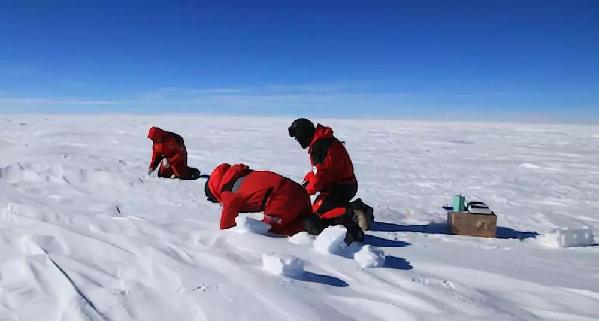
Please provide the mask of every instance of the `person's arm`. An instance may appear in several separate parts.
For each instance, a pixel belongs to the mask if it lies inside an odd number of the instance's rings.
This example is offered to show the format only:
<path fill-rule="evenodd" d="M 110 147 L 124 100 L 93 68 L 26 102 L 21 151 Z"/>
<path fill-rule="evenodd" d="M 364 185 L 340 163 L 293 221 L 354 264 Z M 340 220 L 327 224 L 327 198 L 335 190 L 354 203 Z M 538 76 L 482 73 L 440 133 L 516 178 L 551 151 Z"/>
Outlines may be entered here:
<path fill-rule="evenodd" d="M 313 180 L 314 174 L 312 170 L 308 171 L 310 172 L 307 172 L 301 185 L 305 188 L 307 187 L 311 180 Z"/>
<path fill-rule="evenodd" d="M 220 229 L 226 229 L 236 226 L 235 219 L 239 214 L 244 202 L 243 198 L 237 193 L 228 191 L 221 192 L 221 203 L 223 207 L 220 220 Z"/>
<path fill-rule="evenodd" d="M 312 195 L 318 192 L 331 181 L 331 175 L 333 163 L 333 155 L 331 146 L 333 141 L 329 139 L 324 139 L 316 142 L 311 149 L 310 157 L 312 165 L 312 171 L 307 173 L 305 177 L 305 186 L 308 193 Z"/>
<path fill-rule="evenodd" d="M 164 157 L 164 156 L 161 151 L 159 144 L 155 143 L 154 143 L 152 147 L 152 155 L 151 160 L 149 166 L 149 173 L 153 172 L 158 166 L 160 162 Z"/>

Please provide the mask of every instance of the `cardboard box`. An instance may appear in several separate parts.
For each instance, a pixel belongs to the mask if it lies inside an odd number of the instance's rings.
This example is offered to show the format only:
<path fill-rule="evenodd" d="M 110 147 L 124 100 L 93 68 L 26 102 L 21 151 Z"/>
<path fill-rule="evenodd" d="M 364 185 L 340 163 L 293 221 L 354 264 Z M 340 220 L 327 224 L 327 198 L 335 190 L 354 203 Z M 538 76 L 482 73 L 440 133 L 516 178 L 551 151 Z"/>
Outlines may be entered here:
<path fill-rule="evenodd" d="M 497 217 L 494 213 L 490 214 L 474 214 L 467 212 L 448 212 L 447 220 L 449 231 L 453 234 L 492 238 L 496 237 Z"/>

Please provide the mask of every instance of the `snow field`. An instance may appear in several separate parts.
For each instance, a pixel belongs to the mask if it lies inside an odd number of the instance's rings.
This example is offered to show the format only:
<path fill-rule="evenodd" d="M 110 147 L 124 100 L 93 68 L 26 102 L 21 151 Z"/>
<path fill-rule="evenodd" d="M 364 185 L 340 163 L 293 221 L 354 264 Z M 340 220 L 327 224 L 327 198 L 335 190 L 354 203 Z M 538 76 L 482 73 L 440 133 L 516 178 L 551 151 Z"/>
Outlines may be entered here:
<path fill-rule="evenodd" d="M 245 162 L 253 168 L 274 170 L 299 182 L 309 167 L 307 156 L 285 132 L 291 119 L 216 117 L 125 116 L 117 115 L 83 117 L 67 116 L 17 115 L 0 118 L 0 321 L 163 320 L 502 320 L 599 320 L 599 286 L 597 269 L 598 245 L 551 249 L 540 243 L 542 232 L 563 227 L 589 226 L 591 230 L 599 230 L 599 143 L 596 126 L 529 124 L 490 124 L 357 120 L 318 120 L 333 126 L 337 136 L 344 141 L 353 159 L 360 185 L 358 196 L 374 207 L 376 223 L 366 234 L 364 246 L 354 245 L 344 248 L 340 233 L 318 245 L 325 253 L 315 250 L 316 237 L 301 233 L 288 239 L 259 233 L 242 223 L 246 233 L 218 230 L 220 207 L 205 200 L 202 181 L 165 180 L 144 175 L 151 152 L 146 130 L 154 124 L 184 135 L 191 165 L 207 173 L 221 162 Z M 445 211 L 440 207 L 457 193 L 486 202 L 498 215 L 498 238 L 492 239 L 448 235 L 444 229 Z M 263 254 L 284 257 L 294 256 L 305 264 L 301 276 L 274 275 L 264 268 Z M 384 250 L 384 265 L 373 269 L 362 268 L 357 254 L 363 251 L 367 263 L 382 262 L 375 249 Z M 285 260 L 279 259 L 278 267 L 284 271 Z"/>

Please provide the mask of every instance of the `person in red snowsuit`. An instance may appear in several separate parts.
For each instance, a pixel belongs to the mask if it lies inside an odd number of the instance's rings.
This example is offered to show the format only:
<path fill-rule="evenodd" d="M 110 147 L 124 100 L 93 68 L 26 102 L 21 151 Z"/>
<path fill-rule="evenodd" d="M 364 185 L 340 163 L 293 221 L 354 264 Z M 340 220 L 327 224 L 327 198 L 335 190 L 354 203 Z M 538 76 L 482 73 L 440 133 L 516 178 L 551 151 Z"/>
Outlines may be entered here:
<path fill-rule="evenodd" d="M 360 241 L 363 237 L 363 231 L 356 228 L 356 224 L 352 223 L 354 214 L 353 207 L 366 208 L 364 203 L 359 199 L 352 204 L 349 203 L 358 191 L 358 184 L 350 157 L 342 142 L 335 138 L 331 128 L 319 124 L 315 127 L 311 121 L 304 118 L 295 120 L 288 129 L 290 137 L 295 138 L 303 149 L 308 149 L 312 169 L 305 176 L 303 185 L 310 195 L 319 194 L 313 205 L 313 210 L 316 215 L 306 221 L 306 230 L 312 234 L 319 234 L 325 226 L 341 224 L 346 227 L 353 238 Z"/>
<path fill-rule="evenodd" d="M 157 127 L 151 127 L 148 133 L 148 138 L 153 141 L 152 156 L 148 170 L 148 174 L 152 173 L 159 165 L 158 177 L 188 179 L 198 179 L 200 172 L 196 169 L 187 166 L 187 153 L 183 138 L 176 133 L 165 131 Z"/>
<path fill-rule="evenodd" d="M 222 211 L 220 221 L 220 229 L 227 229 L 236 225 L 235 220 L 239 213 L 258 212 L 264 212 L 263 222 L 271 225 L 271 232 L 283 235 L 291 235 L 304 230 L 304 220 L 312 214 L 309 195 L 303 187 L 290 179 L 273 172 L 253 170 L 243 164 L 232 165 L 224 163 L 214 169 L 205 185 L 205 194 L 209 201 L 222 204 Z"/>

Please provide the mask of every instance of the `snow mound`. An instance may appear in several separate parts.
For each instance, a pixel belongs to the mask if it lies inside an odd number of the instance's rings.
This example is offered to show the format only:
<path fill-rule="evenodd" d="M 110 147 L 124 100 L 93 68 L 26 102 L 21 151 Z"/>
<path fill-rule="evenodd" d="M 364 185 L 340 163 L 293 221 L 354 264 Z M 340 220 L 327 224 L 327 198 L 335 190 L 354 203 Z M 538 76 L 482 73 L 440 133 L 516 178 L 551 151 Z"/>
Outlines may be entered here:
<path fill-rule="evenodd" d="M 314 237 L 313 237 L 306 232 L 299 232 L 292 236 L 288 239 L 291 243 L 299 245 L 312 245 L 314 241 Z"/>
<path fill-rule="evenodd" d="M 338 254 L 344 251 L 347 247 L 344 241 L 347 231 L 345 227 L 338 225 L 325 228 L 318 236 L 315 241 L 313 245 L 316 251 L 327 254 L 329 253 L 334 254 Z"/>
<path fill-rule="evenodd" d="M 537 169 L 541 168 L 541 167 L 535 164 L 529 163 L 523 163 L 518 166 L 521 167 L 531 169 Z"/>
<path fill-rule="evenodd" d="M 258 220 L 245 216 L 238 216 L 235 220 L 237 225 L 232 229 L 239 233 L 250 233 L 259 234 L 263 235 L 267 233 L 270 228 L 270 225 Z"/>
<path fill-rule="evenodd" d="M 114 171 L 100 168 L 66 168 L 60 164 L 38 164 L 19 163 L 0 168 L 0 181 L 9 184 L 32 183 L 43 183 L 43 182 L 64 184 L 66 183 L 94 187 L 125 188 L 128 187 L 121 174 Z"/>
<path fill-rule="evenodd" d="M 262 262 L 263 268 L 270 273 L 276 275 L 291 277 L 297 277 L 301 276 L 304 272 L 304 262 L 300 259 L 294 256 L 288 255 L 283 255 L 272 253 L 268 254 L 262 254 Z"/>
<path fill-rule="evenodd" d="M 562 228 L 556 229 L 544 234 L 540 237 L 538 241 L 543 245 L 550 247 L 558 247 L 562 248 L 567 247 L 590 246 L 594 244 L 594 238 L 592 230 L 588 227 L 581 228 Z"/>
<path fill-rule="evenodd" d="M 105 170 L 99 169 L 82 169 L 80 172 L 80 179 L 81 183 L 93 185 L 107 185 L 109 186 L 114 184 L 115 180 L 115 175 Z"/>
<path fill-rule="evenodd" d="M 385 254 L 381 249 L 375 248 L 370 245 L 364 245 L 359 251 L 354 254 L 354 260 L 357 261 L 362 268 L 380 267 L 384 265 L 385 261 Z"/>
<path fill-rule="evenodd" d="M 58 165 L 52 166 L 37 166 L 29 164 L 17 164 L 13 165 L 10 165 L 0 169 L 0 180 L 9 184 L 15 184 L 23 182 L 40 182 L 44 181 L 55 182 L 64 182 L 61 177 L 64 173 L 62 166 Z"/>
<path fill-rule="evenodd" d="M 66 171 L 64 177 L 66 181 L 72 184 L 93 187 L 99 187 L 103 188 L 105 187 L 113 189 L 124 189 L 128 187 L 122 175 L 111 170 L 99 168 L 92 168 L 90 169 L 86 169 L 70 170 Z"/>

